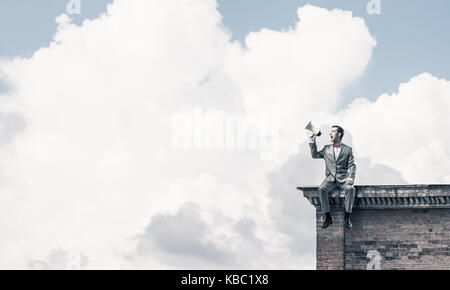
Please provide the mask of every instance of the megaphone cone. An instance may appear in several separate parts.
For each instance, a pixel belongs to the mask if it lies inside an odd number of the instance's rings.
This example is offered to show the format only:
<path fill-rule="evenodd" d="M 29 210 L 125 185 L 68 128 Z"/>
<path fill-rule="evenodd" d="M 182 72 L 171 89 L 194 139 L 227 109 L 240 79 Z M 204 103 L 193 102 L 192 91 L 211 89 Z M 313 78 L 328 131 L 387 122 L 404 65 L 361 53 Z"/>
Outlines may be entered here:
<path fill-rule="evenodd" d="M 314 127 L 311 121 L 310 121 L 306 127 L 305 129 L 312 132 L 312 134 L 315 134 L 317 136 L 321 136 L 321 131 L 317 131 Z"/>

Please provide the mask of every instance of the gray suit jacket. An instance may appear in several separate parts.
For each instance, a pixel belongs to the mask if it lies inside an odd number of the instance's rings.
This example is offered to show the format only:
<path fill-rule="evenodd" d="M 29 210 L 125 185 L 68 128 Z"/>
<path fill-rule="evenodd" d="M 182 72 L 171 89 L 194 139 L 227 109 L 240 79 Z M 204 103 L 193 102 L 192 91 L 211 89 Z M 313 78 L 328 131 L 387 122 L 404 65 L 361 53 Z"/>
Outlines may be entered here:
<path fill-rule="evenodd" d="M 316 142 L 312 142 L 314 143 L 310 143 L 311 153 L 313 158 L 322 158 L 325 160 L 326 170 L 325 174 L 328 181 L 333 182 L 336 180 L 341 183 L 346 181 L 348 177 L 349 178 L 355 179 L 356 170 L 356 166 L 354 162 L 354 158 L 352 150 L 352 147 L 346 145 L 341 142 L 341 151 L 339 155 L 337 160 L 335 160 L 334 155 L 334 150 L 332 144 L 326 145 L 321 151 L 317 151 L 317 147 Z"/>

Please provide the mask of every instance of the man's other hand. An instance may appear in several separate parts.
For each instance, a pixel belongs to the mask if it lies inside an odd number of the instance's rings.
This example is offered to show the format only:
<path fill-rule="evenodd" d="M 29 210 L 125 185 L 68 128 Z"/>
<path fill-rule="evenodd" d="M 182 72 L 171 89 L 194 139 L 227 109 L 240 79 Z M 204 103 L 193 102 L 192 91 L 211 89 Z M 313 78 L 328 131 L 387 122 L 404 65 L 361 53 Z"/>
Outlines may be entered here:
<path fill-rule="evenodd" d="M 353 179 L 352 178 L 348 178 L 346 182 L 347 182 L 348 185 L 353 185 L 354 183 Z"/>

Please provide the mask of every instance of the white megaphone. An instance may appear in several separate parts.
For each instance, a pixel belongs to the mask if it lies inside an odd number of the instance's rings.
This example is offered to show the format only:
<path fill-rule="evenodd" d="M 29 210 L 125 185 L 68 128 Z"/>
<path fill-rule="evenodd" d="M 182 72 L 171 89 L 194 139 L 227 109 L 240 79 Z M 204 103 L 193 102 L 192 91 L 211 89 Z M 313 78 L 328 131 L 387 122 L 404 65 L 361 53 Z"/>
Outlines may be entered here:
<path fill-rule="evenodd" d="M 313 134 L 317 136 L 321 136 L 321 131 L 317 131 L 314 127 L 311 121 L 310 121 L 306 127 L 305 129 L 312 132 L 312 134 Z"/>

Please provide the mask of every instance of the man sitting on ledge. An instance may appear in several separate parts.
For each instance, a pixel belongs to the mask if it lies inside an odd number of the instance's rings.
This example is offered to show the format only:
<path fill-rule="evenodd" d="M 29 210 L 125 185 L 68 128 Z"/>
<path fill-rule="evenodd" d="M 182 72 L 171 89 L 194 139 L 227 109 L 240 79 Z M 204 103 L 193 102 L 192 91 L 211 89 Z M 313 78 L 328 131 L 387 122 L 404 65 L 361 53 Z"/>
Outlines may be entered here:
<path fill-rule="evenodd" d="M 322 212 L 325 212 L 326 218 L 321 228 L 326 228 L 333 223 L 330 211 L 329 199 L 328 194 L 337 187 L 345 190 L 345 201 L 344 199 L 345 209 L 344 221 L 346 229 L 351 229 L 352 225 L 350 219 L 350 215 L 355 197 L 354 178 L 355 180 L 356 167 L 353 154 L 351 147 L 341 143 L 344 133 L 344 129 L 336 125 L 332 127 L 330 135 L 332 144 L 326 145 L 321 151 L 317 151 L 316 138 L 316 134 L 313 134 L 310 138 L 310 143 L 311 153 L 313 158 L 322 158 L 325 160 L 326 170 L 326 178 L 319 187 L 319 195 Z"/>

